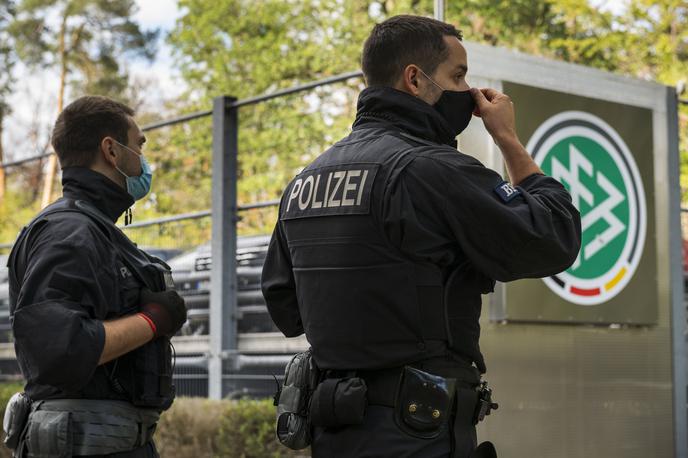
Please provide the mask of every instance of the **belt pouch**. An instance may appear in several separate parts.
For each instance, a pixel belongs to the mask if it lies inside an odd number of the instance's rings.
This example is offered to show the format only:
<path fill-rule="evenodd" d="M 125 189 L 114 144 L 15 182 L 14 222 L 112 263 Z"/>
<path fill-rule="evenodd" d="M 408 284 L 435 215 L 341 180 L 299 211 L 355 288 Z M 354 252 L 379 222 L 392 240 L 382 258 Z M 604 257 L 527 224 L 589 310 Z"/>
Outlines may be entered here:
<path fill-rule="evenodd" d="M 324 427 L 333 427 L 362 424 L 367 404 L 367 388 L 364 380 L 357 377 L 350 378 L 334 378 L 326 379 L 318 385 L 312 397 L 310 411 L 312 425 Z"/>
<path fill-rule="evenodd" d="M 448 426 L 448 421 L 454 397 L 456 383 L 455 379 L 433 375 L 417 369 L 406 366 L 402 372 L 402 378 L 397 395 L 394 418 L 397 425 L 404 432 L 414 437 L 425 439 L 432 439 L 438 437 Z"/>
<path fill-rule="evenodd" d="M 312 358 L 311 349 L 295 355 L 285 368 L 285 374 L 283 386 L 278 392 L 275 397 L 277 409 L 277 418 L 276 431 L 278 439 L 282 444 L 293 450 L 299 450 L 311 445 L 311 427 L 307 416 L 311 393 L 318 379 L 318 370 Z"/>
<path fill-rule="evenodd" d="M 25 440 L 28 458 L 64 458 L 72 456 L 73 440 L 72 434 L 71 413 L 62 411 L 44 411 L 38 410 L 32 412 L 29 416 Z"/>
<path fill-rule="evenodd" d="M 3 423 L 3 428 L 6 434 L 4 442 L 8 448 L 13 450 L 17 448 L 31 408 L 31 402 L 28 397 L 23 393 L 15 393 L 8 402 L 5 413 Z"/>

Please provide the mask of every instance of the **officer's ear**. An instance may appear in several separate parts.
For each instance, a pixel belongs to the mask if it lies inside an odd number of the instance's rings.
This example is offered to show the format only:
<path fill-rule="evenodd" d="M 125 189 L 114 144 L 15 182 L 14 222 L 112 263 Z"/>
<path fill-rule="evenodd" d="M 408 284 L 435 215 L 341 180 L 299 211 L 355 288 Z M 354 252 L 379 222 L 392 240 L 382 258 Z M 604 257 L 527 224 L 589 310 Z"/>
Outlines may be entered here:
<path fill-rule="evenodd" d="M 418 97 L 421 91 L 419 86 L 420 72 L 418 67 L 414 64 L 410 64 L 404 68 L 401 79 L 399 89 L 412 95 Z"/>
<path fill-rule="evenodd" d="M 115 151 L 115 142 L 111 137 L 107 136 L 101 140 L 100 147 L 100 152 L 102 156 L 106 162 L 112 165 L 116 165 L 116 159 L 117 155 Z"/>

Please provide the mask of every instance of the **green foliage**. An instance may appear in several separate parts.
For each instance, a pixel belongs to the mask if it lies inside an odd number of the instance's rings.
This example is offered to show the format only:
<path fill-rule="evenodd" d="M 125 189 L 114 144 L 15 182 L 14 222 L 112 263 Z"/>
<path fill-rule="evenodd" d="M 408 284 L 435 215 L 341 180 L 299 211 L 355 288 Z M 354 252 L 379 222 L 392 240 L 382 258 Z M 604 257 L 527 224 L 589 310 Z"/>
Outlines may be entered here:
<path fill-rule="evenodd" d="M 156 445 L 161 456 L 190 457 L 209 457 L 217 455 L 219 447 L 219 442 L 223 439 L 219 434 L 219 426 L 225 414 L 231 406 L 227 401 L 218 402 L 199 398 L 178 398 L 169 410 L 163 413 L 155 435 Z"/>
<path fill-rule="evenodd" d="M 275 408 L 270 400 L 213 401 L 194 398 L 182 398 L 176 400 L 172 407 L 162 415 L 155 437 L 156 444 L 161 456 L 173 456 L 177 458 L 216 457 L 229 458 L 305 457 L 309 455 L 307 451 L 294 452 L 279 444 L 275 436 Z"/>
<path fill-rule="evenodd" d="M 135 9 L 134 0 L 18 0 L 17 14 L 6 29 L 16 39 L 16 52 L 26 65 L 40 67 L 51 66 L 59 68 L 64 78 L 71 78 L 76 94 L 93 93 L 111 96 L 118 99 L 126 99 L 124 90 L 128 85 L 128 75 L 119 65 L 120 59 L 131 56 L 153 57 L 158 31 L 143 31 L 132 19 Z"/>
<path fill-rule="evenodd" d="M 0 208 L 0 243 L 12 243 L 16 239 L 19 229 L 29 222 L 40 209 L 39 203 L 28 193 L 27 193 L 10 180 L 9 185 Z"/>
<path fill-rule="evenodd" d="M 168 39 L 174 47 L 185 78 L 198 98 L 198 106 L 210 106 L 213 97 L 224 94 L 242 98 L 337 74 L 357 67 L 358 59 L 351 45 L 353 24 L 361 15 L 355 14 L 355 7 L 366 2 L 344 2 L 330 11 L 319 1 L 271 0 L 260 2 L 233 0 L 219 2 L 207 0 L 182 0 L 179 5 L 186 11 Z M 322 152 L 328 145 L 345 133 L 355 111 L 355 94 L 360 88 L 359 81 L 322 89 L 315 94 L 299 94 L 243 108 L 239 111 L 239 175 L 238 196 L 240 204 L 277 199 L 290 178 L 307 162 Z M 204 167 L 211 147 L 210 131 L 194 131 L 192 140 L 178 140 L 195 146 L 186 149 L 178 159 L 181 163 L 200 161 L 198 166 L 191 165 L 191 176 L 184 177 L 188 189 L 202 190 L 207 197 L 210 193 L 210 184 L 195 176 L 198 167 Z M 274 222 L 274 209 L 243 214 L 240 226 L 244 233 L 269 232 Z M 178 182 L 168 182 L 176 184 L 159 191 L 160 195 L 170 195 Z M 180 205 L 180 200 L 169 200 L 175 204 Z M 169 157 L 169 146 L 163 155 Z M 166 202 L 159 200 L 159 209 Z"/>
<path fill-rule="evenodd" d="M 14 44 L 12 39 L 7 30 L 7 26 L 14 14 L 14 5 L 13 1 L 7 0 L 0 0 L 0 70 L 0 102 L 0 123 L 2 123 L 3 118 L 10 113 L 10 107 L 7 100 L 12 92 L 15 80 L 12 73 L 13 68 L 16 62 L 16 57 L 14 51 Z"/>
<path fill-rule="evenodd" d="M 275 437 L 275 410 L 271 398 L 259 401 L 245 399 L 233 402 L 231 408 L 227 410 L 219 425 L 219 435 L 222 439 L 219 443 L 218 451 L 220 456 L 228 458 L 253 458 L 293 456 L 304 456 L 304 452 L 294 452 L 281 445 Z"/>

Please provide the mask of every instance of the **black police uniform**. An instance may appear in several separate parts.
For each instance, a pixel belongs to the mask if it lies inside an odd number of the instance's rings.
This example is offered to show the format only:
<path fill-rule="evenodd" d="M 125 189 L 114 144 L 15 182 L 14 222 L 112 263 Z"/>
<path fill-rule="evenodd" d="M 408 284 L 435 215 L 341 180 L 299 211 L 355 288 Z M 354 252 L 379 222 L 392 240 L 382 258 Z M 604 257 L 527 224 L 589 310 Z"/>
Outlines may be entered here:
<path fill-rule="evenodd" d="M 264 267 L 261 285 L 273 321 L 288 338 L 305 333 L 318 366 L 324 370 L 354 370 L 360 373 L 411 365 L 436 374 L 473 383 L 465 368 L 476 367 L 482 374 L 487 370 L 479 346 L 481 295 L 492 291 L 496 281 L 545 276 L 563 271 L 574 261 L 580 246 L 580 217 L 564 187 L 552 178 L 537 174 L 527 177 L 515 189 L 473 157 L 457 152 L 451 128 L 433 107 L 414 97 L 391 88 L 371 87 L 361 92 L 353 132 L 307 166 L 286 188 Z M 392 409 L 370 402 L 362 425 L 316 430 L 312 446 L 314 456 L 332 457 L 345 456 L 447 456 L 453 446 L 455 456 L 467 456 L 475 446 L 474 399 L 467 404 L 459 399 L 453 423 L 454 435 L 447 430 L 432 440 L 416 438 L 396 426 Z"/>
<path fill-rule="evenodd" d="M 169 407 L 174 397 L 174 388 L 171 382 L 171 359 L 167 340 L 157 339 L 107 364 L 97 365 L 106 340 L 103 321 L 133 314 L 139 310 L 139 292 L 144 284 L 123 257 L 123 249 L 134 251 L 151 264 L 163 262 L 140 251 L 126 237 L 114 238 L 92 216 L 80 211 L 52 211 L 68 202 L 83 201 L 113 223 L 135 202 L 127 192 L 103 175 L 86 168 L 72 167 L 63 170 L 63 198 L 45 209 L 20 235 L 8 262 L 10 277 L 10 313 L 18 363 L 26 382 L 25 391 L 32 401 L 51 399 L 88 399 L 129 401 L 138 406 L 163 410 Z M 152 440 L 136 450 L 108 455 L 114 457 L 157 457 L 157 452 Z"/>

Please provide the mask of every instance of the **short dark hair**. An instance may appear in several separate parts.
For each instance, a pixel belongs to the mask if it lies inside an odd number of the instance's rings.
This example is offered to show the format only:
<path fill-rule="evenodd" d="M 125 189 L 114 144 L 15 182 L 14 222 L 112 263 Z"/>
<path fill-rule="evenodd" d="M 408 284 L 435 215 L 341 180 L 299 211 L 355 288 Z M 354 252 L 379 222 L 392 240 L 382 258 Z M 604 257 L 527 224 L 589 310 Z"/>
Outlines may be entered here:
<path fill-rule="evenodd" d="M 131 125 L 129 117 L 134 115 L 134 110 L 124 104 L 103 96 L 83 96 L 68 105 L 59 115 L 52 131 L 51 142 L 60 162 L 62 168 L 73 166 L 88 167 L 92 165 L 100 143 L 104 137 L 109 136 L 126 145 L 128 141 L 128 131 Z"/>
<path fill-rule="evenodd" d="M 425 73 L 432 74 L 440 63 L 448 56 L 448 50 L 443 37 L 452 36 L 463 39 L 462 33 L 452 25 L 433 19 L 419 16 L 405 15 L 398 15 L 390 18 L 375 26 L 364 45 L 362 56 L 362 69 L 368 86 L 392 86 L 397 82 L 403 71 L 410 64 L 417 64 Z"/>

